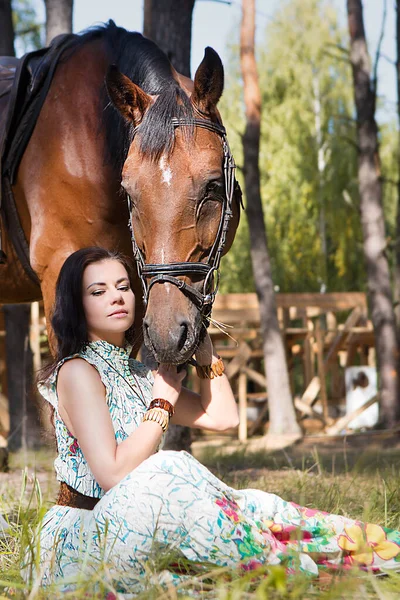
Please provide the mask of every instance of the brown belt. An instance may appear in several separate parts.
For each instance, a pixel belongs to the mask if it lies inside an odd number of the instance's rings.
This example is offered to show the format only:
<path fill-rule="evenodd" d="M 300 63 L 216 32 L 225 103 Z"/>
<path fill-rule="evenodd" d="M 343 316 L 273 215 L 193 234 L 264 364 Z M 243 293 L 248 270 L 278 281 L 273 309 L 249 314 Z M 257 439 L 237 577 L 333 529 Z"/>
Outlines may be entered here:
<path fill-rule="evenodd" d="M 61 482 L 59 491 L 56 502 L 57 505 L 66 506 L 75 508 L 79 508 L 89 510 L 93 510 L 93 509 L 99 501 L 100 499 L 84 495 L 74 489 L 65 482 Z"/>

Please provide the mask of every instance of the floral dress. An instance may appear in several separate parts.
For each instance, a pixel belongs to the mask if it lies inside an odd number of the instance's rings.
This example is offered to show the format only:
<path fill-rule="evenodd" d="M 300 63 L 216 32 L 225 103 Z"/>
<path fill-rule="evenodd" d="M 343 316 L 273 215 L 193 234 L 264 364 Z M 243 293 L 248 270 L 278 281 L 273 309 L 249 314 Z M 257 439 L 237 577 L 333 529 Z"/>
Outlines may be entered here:
<path fill-rule="evenodd" d="M 158 450 L 106 493 L 98 485 L 75 439 L 68 430 L 59 415 L 56 385 L 58 368 L 46 385 L 40 388 L 40 393 L 54 406 L 58 455 L 55 461 L 56 476 L 81 493 L 101 499 L 92 511 L 55 505 L 46 513 L 39 531 L 40 543 L 39 559 L 31 573 L 40 578 L 43 586 L 55 582 L 65 591 L 107 566 L 107 576 L 111 578 L 115 591 L 132 595 L 144 590 L 149 582 L 149 573 L 159 572 L 159 580 L 177 584 L 183 576 L 182 559 L 197 569 L 203 564 L 250 570 L 262 566 L 283 564 L 288 571 L 303 571 L 315 576 L 321 568 L 347 568 L 355 565 L 376 571 L 400 567 L 400 532 L 299 506 L 275 495 L 255 489 L 237 490 L 226 485 L 188 453 Z M 120 348 L 103 341 L 92 342 L 78 355 L 96 368 L 106 389 L 106 399 L 118 444 L 138 427 L 151 400 L 152 375 L 145 366 L 129 357 L 130 348 Z M 30 570 L 25 568 L 26 579 Z"/>

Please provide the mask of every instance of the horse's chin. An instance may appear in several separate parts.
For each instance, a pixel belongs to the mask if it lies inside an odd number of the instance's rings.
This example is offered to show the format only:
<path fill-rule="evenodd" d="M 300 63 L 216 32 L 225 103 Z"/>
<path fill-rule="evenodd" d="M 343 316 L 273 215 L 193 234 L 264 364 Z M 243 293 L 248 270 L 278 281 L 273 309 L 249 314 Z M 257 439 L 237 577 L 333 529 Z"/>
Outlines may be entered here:
<path fill-rule="evenodd" d="M 178 365 L 182 365 L 190 360 L 194 354 L 200 342 L 204 337 L 206 330 L 202 327 L 194 329 L 190 329 L 184 344 L 181 348 L 174 348 L 167 345 L 166 347 L 155 347 L 151 339 L 145 329 L 144 334 L 144 343 L 153 356 L 155 360 L 159 363 Z"/>

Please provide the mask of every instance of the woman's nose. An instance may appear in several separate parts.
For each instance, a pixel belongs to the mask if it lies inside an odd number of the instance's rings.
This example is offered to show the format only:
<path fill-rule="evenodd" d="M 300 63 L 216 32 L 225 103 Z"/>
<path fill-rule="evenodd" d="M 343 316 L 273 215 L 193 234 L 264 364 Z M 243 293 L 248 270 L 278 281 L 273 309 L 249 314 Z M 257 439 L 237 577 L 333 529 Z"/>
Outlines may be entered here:
<path fill-rule="evenodd" d="M 117 289 L 114 293 L 113 295 L 112 302 L 114 304 L 123 302 L 123 296 L 121 291 Z"/>

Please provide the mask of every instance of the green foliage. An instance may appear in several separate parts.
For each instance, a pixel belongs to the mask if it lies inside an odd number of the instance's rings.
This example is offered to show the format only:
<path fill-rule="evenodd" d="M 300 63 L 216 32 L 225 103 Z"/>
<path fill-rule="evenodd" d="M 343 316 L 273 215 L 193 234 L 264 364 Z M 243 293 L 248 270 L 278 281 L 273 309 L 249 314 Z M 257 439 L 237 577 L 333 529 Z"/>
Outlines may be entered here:
<path fill-rule="evenodd" d="M 43 29 L 43 24 L 38 22 L 38 19 L 34 5 L 33 0 L 13 0 L 12 6 L 13 10 L 13 20 L 15 35 L 15 43 L 17 55 L 21 55 L 25 53 L 42 47 Z"/>
<path fill-rule="evenodd" d="M 330 0 L 287 0 L 281 4 L 266 28 L 264 41 L 257 50 L 259 77 L 262 96 L 262 125 L 260 159 L 262 199 L 274 280 L 282 292 L 319 291 L 322 287 L 330 291 L 363 290 L 365 277 L 359 209 L 352 76 L 347 58 L 348 32 L 339 22 L 336 10 Z M 228 130 L 232 148 L 240 166 L 242 159 L 241 134 L 245 125 L 238 47 L 232 46 L 226 88 L 221 108 Z M 251 291 L 248 229 L 242 224 L 233 248 L 223 264 L 223 291 Z"/>

